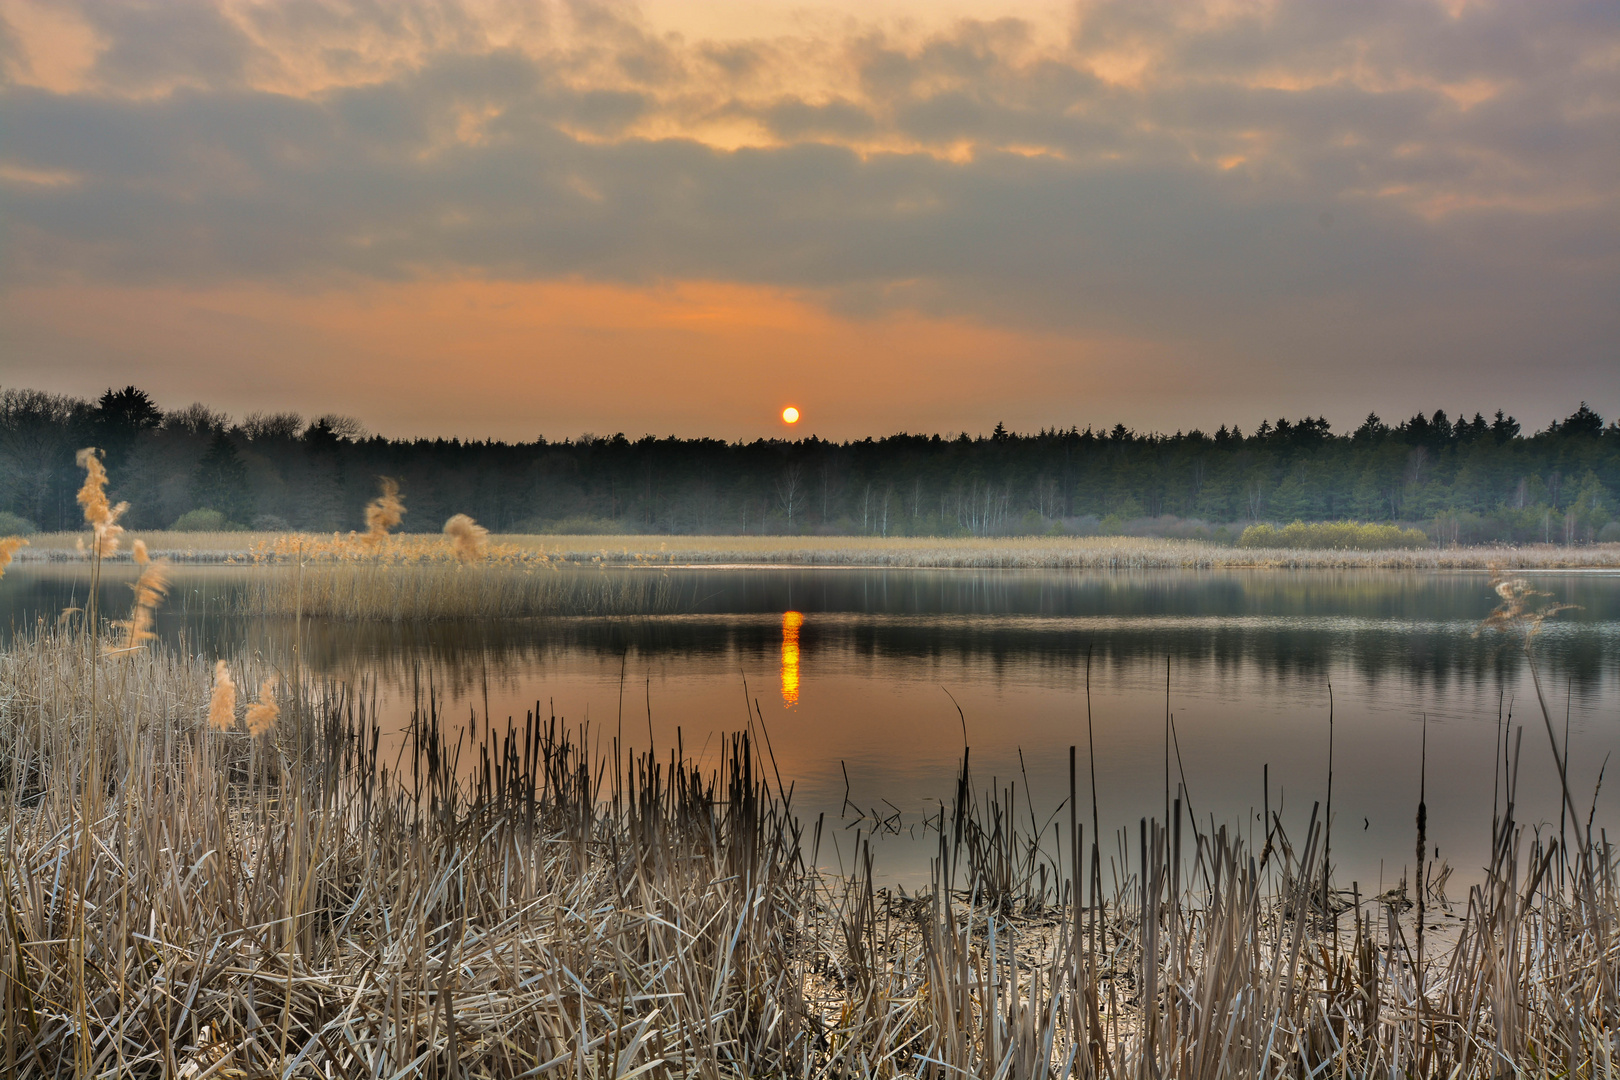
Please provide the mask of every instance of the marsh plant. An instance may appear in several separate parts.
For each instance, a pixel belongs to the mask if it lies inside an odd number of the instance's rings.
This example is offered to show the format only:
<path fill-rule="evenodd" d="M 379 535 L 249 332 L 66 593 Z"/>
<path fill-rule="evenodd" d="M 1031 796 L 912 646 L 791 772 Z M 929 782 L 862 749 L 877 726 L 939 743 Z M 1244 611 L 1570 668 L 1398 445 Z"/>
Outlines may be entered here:
<path fill-rule="evenodd" d="M 399 757 L 384 751 L 371 703 L 343 685 L 306 687 L 307 727 L 277 723 L 257 737 L 243 729 L 230 668 L 143 648 L 86 701 L 85 655 L 68 632 L 51 628 L 0 653 L 0 736 L 7 746 L 0 869 L 0 1017 L 9 1075 L 561 1076 L 845 1076 L 1010 1077 L 1591 1074 L 1608 1069 L 1616 1023 L 1616 864 L 1607 840 L 1583 827 L 1569 848 L 1518 823 L 1516 768 L 1503 770 L 1490 866 L 1461 901 L 1423 883 L 1417 896 L 1452 905 L 1454 937 L 1419 942 L 1406 886 L 1376 898 L 1332 883 L 1322 813 L 1293 836 L 1277 812 L 1252 850 L 1236 830 L 1198 825 L 1178 797 L 1169 822 L 1145 821 L 1098 844 L 1096 821 L 1082 825 L 1075 778 L 1058 827 L 1018 826 L 1030 812 L 1012 787 L 977 788 L 965 750 L 954 791 L 929 826 L 937 847 L 929 887 L 910 895 L 873 880 L 868 820 L 799 822 L 760 721 L 727 738 L 703 766 L 675 747 L 632 753 L 614 732 L 569 727 L 537 710 L 520 719 L 448 723 L 428 697 L 418 705 Z M 85 713 L 98 706 L 106 717 L 96 771 L 90 772 Z M 824 870 L 838 832 L 844 872 Z M 84 821 L 86 785 L 100 793 Z"/>

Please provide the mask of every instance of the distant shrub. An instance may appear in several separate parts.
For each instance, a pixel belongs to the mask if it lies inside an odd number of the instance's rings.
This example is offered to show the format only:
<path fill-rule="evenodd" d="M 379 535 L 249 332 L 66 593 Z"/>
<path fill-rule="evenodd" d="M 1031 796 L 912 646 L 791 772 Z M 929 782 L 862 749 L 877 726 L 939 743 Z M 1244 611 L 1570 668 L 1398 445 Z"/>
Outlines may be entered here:
<path fill-rule="evenodd" d="M 252 528 L 257 531 L 272 532 L 286 532 L 291 531 L 291 526 L 286 520 L 278 515 L 265 513 L 255 516 L 252 521 Z"/>
<path fill-rule="evenodd" d="M 201 508 L 189 511 L 179 517 L 171 526 L 171 531 L 186 532 L 214 532 L 227 531 L 230 527 L 223 512 L 208 508 Z"/>
<path fill-rule="evenodd" d="M 1609 522 L 1598 531 L 1597 540 L 1604 543 L 1620 542 L 1620 522 Z"/>
<path fill-rule="evenodd" d="M 1245 529 L 1238 540 L 1238 546 L 1245 548 L 1277 548 L 1367 550 L 1422 547 L 1428 545 L 1428 536 L 1419 529 L 1404 529 L 1395 525 L 1372 524 L 1351 521 L 1307 523 L 1296 521 L 1280 529 L 1268 523 L 1252 525 Z"/>
<path fill-rule="evenodd" d="M 32 534 L 38 531 L 37 525 L 31 521 L 13 513 L 0 511 L 0 536 L 24 536 Z"/>

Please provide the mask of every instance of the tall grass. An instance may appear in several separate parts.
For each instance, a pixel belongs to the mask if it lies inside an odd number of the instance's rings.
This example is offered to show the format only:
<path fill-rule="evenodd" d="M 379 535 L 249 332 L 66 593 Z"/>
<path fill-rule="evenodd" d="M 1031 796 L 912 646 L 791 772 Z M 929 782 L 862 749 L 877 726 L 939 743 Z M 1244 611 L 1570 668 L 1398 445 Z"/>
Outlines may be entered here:
<path fill-rule="evenodd" d="M 1198 823 L 1176 798 L 1168 822 L 1147 820 L 1101 843 L 1077 822 L 1073 752 L 1066 832 L 1038 824 L 1014 786 L 978 789 L 965 750 L 954 792 L 930 824 L 936 847 L 930 889 L 911 896 L 874 881 L 866 819 L 802 827 L 758 725 L 728 738 L 716 764 L 700 767 L 677 746 L 631 756 L 611 732 L 568 729 L 537 711 L 518 721 L 447 725 L 430 698 L 420 702 L 400 760 L 383 754 L 368 700 L 344 686 L 282 686 L 307 723 L 280 723 L 268 739 L 244 734 L 204 660 L 142 648 L 113 663 L 81 647 L 77 630 L 49 629 L 0 652 L 0 1017 L 7 1075 L 554 1076 L 763 1076 L 1092 1077 L 1589 1075 L 1609 1071 L 1620 1017 L 1616 982 L 1620 876 L 1606 836 L 1578 823 L 1570 849 L 1517 822 L 1517 768 L 1508 769 L 1486 874 L 1461 903 L 1456 939 L 1418 944 L 1405 887 L 1376 898 L 1333 887 L 1320 814 L 1297 837 L 1273 814 L 1257 851 L 1235 831 Z M 816 869 L 839 824 L 857 829 L 845 874 Z M 236 667 L 249 686 L 277 674 L 246 657 Z"/>

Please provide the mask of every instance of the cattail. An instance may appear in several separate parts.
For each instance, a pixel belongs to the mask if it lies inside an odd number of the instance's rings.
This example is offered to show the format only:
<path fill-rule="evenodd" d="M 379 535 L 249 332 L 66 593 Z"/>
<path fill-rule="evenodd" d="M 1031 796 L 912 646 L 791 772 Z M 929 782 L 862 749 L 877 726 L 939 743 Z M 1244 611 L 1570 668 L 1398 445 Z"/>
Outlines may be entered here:
<path fill-rule="evenodd" d="M 273 697 L 275 682 L 273 678 L 262 681 L 258 699 L 247 707 L 245 721 L 250 735 L 255 737 L 270 732 L 275 726 L 279 717 L 279 708 Z"/>
<path fill-rule="evenodd" d="M 112 557 L 116 552 L 123 529 L 116 522 L 128 508 L 127 502 L 111 505 L 105 491 L 108 477 L 100 459 L 101 451 L 92 446 L 79 450 L 75 459 L 77 464 L 86 470 L 86 478 L 76 497 L 83 510 L 84 520 L 91 526 L 93 534 L 92 547 L 94 554 L 103 559 Z"/>
<path fill-rule="evenodd" d="M 399 525 L 405 512 L 403 503 L 398 494 L 398 485 L 392 478 L 381 477 L 382 494 L 365 508 L 367 532 L 358 539 L 369 546 L 376 547 L 386 538 L 390 529 Z"/>
<path fill-rule="evenodd" d="M 478 524 L 467 514 L 456 514 L 446 521 L 443 530 L 444 534 L 450 538 L 455 552 L 462 560 L 475 561 L 482 558 L 485 552 L 489 530 Z"/>
<path fill-rule="evenodd" d="M 235 684 L 230 674 L 226 661 L 220 660 L 216 663 L 214 684 L 211 697 L 208 718 L 209 726 L 218 731 L 229 731 L 235 726 Z"/>
<path fill-rule="evenodd" d="M 154 610 L 165 597 L 169 586 L 168 565 L 164 560 L 150 561 L 143 541 L 136 540 L 133 553 L 136 562 L 145 568 L 132 586 L 134 602 L 129 619 L 113 624 L 121 633 L 121 638 L 107 649 L 109 654 L 116 655 L 130 652 L 143 646 L 146 641 L 156 639 L 152 630 Z"/>
<path fill-rule="evenodd" d="M 16 550 L 22 546 L 26 546 L 28 542 L 25 538 L 17 536 L 0 538 L 0 577 L 4 576 L 5 569 L 10 563 Z"/>

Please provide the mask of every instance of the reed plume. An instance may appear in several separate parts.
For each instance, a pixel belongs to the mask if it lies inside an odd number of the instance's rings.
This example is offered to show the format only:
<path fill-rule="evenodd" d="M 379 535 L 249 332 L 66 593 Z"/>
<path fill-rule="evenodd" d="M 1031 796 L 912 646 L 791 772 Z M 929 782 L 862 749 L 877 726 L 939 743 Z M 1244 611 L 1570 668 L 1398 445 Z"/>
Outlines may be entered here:
<path fill-rule="evenodd" d="M 86 470 L 86 478 L 76 497 L 83 510 L 84 520 L 91 526 L 93 534 L 92 552 L 104 560 L 115 554 L 119 544 L 119 537 L 124 531 L 117 521 L 129 507 L 127 501 L 112 505 L 105 492 L 108 476 L 101 462 L 101 451 L 93 447 L 87 447 L 78 451 L 75 459 L 77 464 Z"/>
<path fill-rule="evenodd" d="M 487 545 L 488 529 L 478 524 L 468 515 L 458 513 L 447 520 L 443 529 L 444 534 L 450 538 L 455 554 L 465 561 L 476 561 L 483 558 Z"/>
<path fill-rule="evenodd" d="M 273 730 L 279 717 L 279 707 L 275 701 L 273 695 L 275 680 L 272 678 L 262 681 L 258 699 L 247 707 L 245 721 L 250 736 L 256 737 Z"/>
<path fill-rule="evenodd" d="M 230 731 L 235 725 L 235 684 L 231 676 L 226 661 L 218 660 L 215 667 L 215 675 L 208 713 L 208 724 L 214 729 L 220 731 Z"/>
<path fill-rule="evenodd" d="M 17 536 L 0 538 L 0 577 L 4 576 L 5 570 L 12 560 L 14 554 L 17 549 L 29 543 L 25 538 Z"/>
<path fill-rule="evenodd" d="M 108 648 L 109 655 L 127 654 L 141 647 L 156 636 L 152 631 L 154 611 L 165 597 L 170 584 L 166 559 L 151 560 L 143 541 L 135 540 L 133 548 L 134 561 L 144 568 L 132 587 L 134 600 L 130 618 L 112 624 L 121 634 L 119 640 Z"/>
<path fill-rule="evenodd" d="M 372 547 L 378 547 L 388 535 L 389 530 L 400 524 L 405 510 L 402 500 L 399 496 L 397 482 L 391 478 L 381 477 L 382 494 L 366 506 L 365 513 L 367 532 L 360 537 L 361 542 Z"/>

